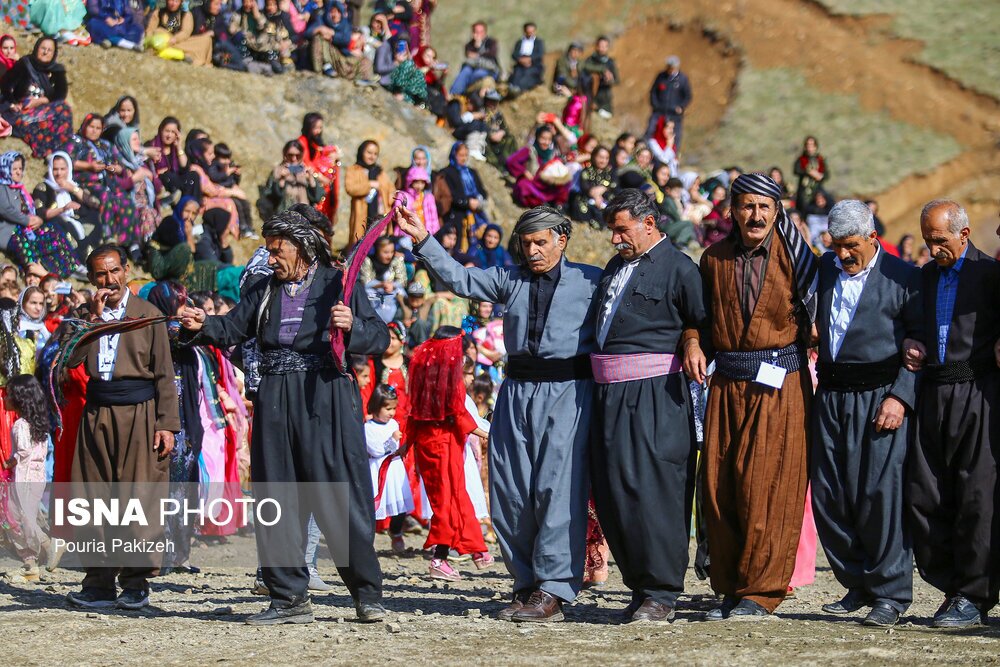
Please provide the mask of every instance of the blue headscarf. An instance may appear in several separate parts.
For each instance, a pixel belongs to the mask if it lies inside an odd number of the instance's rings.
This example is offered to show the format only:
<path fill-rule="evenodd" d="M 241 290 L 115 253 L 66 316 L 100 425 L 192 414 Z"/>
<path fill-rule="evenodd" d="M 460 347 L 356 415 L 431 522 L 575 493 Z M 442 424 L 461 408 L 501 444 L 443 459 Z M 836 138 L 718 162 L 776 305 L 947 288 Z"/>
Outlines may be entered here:
<path fill-rule="evenodd" d="M 416 151 L 423 151 L 427 158 L 427 165 L 426 170 L 429 175 L 433 173 L 431 149 L 425 145 L 417 145 L 411 152 L 411 159 L 410 168 L 414 167 L 414 159 Z"/>
<path fill-rule="evenodd" d="M 136 128 L 127 126 L 120 129 L 115 136 L 114 145 L 118 158 L 124 166 L 133 171 L 143 166 L 144 159 L 135 153 L 130 144 L 131 136 L 139 132 Z M 155 187 L 151 179 L 147 178 L 140 184 L 136 183 L 136 187 L 142 185 L 146 191 L 148 208 L 156 208 L 156 200 Z"/>
<path fill-rule="evenodd" d="M 456 154 L 459 148 L 466 145 L 462 142 L 456 142 L 452 147 L 449 156 L 449 164 L 459 171 L 462 182 L 465 196 L 480 199 L 484 199 L 483 195 L 479 192 L 471 169 L 466 165 L 459 165 L 456 160 Z"/>
<path fill-rule="evenodd" d="M 33 200 L 26 187 L 23 182 L 15 183 L 12 176 L 12 168 L 14 163 L 19 160 L 24 164 L 26 161 L 24 157 L 21 153 L 11 150 L 0 155 L 0 185 L 6 186 L 12 189 L 19 191 L 24 202 L 29 215 L 34 215 L 36 212 Z"/>
<path fill-rule="evenodd" d="M 503 268 L 507 268 L 513 266 L 513 261 L 507 250 L 502 246 L 503 232 L 502 228 L 493 223 L 487 225 L 484 231 L 484 235 L 491 230 L 496 231 L 499 236 L 500 241 L 496 247 L 491 249 L 486 247 L 480 239 L 477 255 L 478 260 L 477 265 L 481 268 L 490 268 L 494 267 Z"/>

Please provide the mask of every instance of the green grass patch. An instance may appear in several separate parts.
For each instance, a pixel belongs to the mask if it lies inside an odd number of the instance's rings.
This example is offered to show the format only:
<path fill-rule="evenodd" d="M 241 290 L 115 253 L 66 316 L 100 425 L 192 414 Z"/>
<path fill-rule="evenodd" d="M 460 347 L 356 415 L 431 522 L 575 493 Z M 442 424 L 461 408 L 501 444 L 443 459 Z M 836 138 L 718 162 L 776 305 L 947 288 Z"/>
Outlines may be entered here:
<path fill-rule="evenodd" d="M 728 110 L 718 131 L 699 149 L 692 148 L 691 158 L 697 158 L 701 171 L 737 164 L 747 170 L 762 170 L 779 165 L 790 182 L 792 162 L 800 153 L 804 136 L 816 135 L 830 172 L 828 187 L 838 197 L 859 193 L 878 193 L 913 173 L 924 173 L 959 154 L 962 148 L 954 138 L 895 120 L 886 113 L 861 110 L 856 96 L 831 94 L 810 87 L 799 71 L 783 68 L 757 70 L 748 68 L 739 75 L 737 96 Z"/>
<path fill-rule="evenodd" d="M 876 13 L 894 15 L 893 30 L 901 37 L 922 41 L 926 46 L 919 57 L 921 61 L 946 73 L 967 86 L 995 97 L 1000 97 L 1000 43 L 997 39 L 997 32 L 1000 27 L 1000 2 L 994 0 L 887 0 L 819 0 L 830 9 L 838 13 L 858 15 Z"/>

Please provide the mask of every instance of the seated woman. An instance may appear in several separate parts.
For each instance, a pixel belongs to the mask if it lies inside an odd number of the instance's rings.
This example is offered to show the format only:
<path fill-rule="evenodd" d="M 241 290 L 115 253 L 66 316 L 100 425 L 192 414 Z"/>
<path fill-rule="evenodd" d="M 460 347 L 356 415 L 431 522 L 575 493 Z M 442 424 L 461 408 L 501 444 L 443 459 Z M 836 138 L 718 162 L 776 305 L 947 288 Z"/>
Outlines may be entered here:
<path fill-rule="evenodd" d="M 411 56 L 408 44 L 404 41 L 399 41 L 396 45 L 394 55 L 394 67 L 390 76 L 390 81 L 387 89 L 400 101 L 406 101 L 412 104 L 422 105 L 427 101 L 428 91 L 424 75 L 416 66 Z"/>
<path fill-rule="evenodd" d="M 475 254 L 477 267 L 485 269 L 490 268 L 509 268 L 514 266 L 513 260 L 509 253 L 501 244 L 503 236 L 503 230 L 496 224 L 488 224 L 484 232 L 480 246 Z"/>
<path fill-rule="evenodd" d="M 567 203 L 571 187 L 571 176 L 567 167 L 556 153 L 553 129 L 547 125 L 543 125 L 536 129 L 533 142 L 514 153 L 507 161 L 507 169 L 511 176 L 516 179 L 513 191 L 514 201 L 520 206 L 528 208 L 546 204 L 557 206 L 562 206 Z"/>
<path fill-rule="evenodd" d="M 29 7 L 31 21 L 45 35 L 56 38 L 72 46 L 86 46 L 91 44 L 91 39 L 88 33 L 81 28 L 86 14 L 86 7 L 83 0 L 33 0 Z"/>
<path fill-rule="evenodd" d="M 17 51 L 16 41 L 14 37 L 8 34 L 0 35 L 0 78 L 15 65 L 19 57 Z"/>
<path fill-rule="evenodd" d="M 104 126 L 102 137 L 112 144 L 119 131 L 124 127 L 131 127 L 138 131 L 140 127 L 140 117 L 139 106 L 136 98 L 130 95 L 124 95 L 119 98 L 105 116 L 103 120 Z"/>
<path fill-rule="evenodd" d="M 186 60 L 197 66 L 211 65 L 212 60 L 213 38 L 212 33 L 193 34 L 194 22 L 191 14 L 183 9 L 181 0 L 166 0 L 165 5 L 152 13 L 145 32 L 147 46 L 157 51 L 161 58 L 172 60 Z"/>
<path fill-rule="evenodd" d="M 163 187 L 148 160 L 141 156 L 141 142 L 138 132 L 134 128 L 126 127 L 121 129 L 115 139 L 114 148 L 115 161 L 123 169 L 117 176 L 117 186 L 120 192 L 130 197 L 136 211 L 135 217 L 126 217 L 111 220 L 107 233 L 115 242 L 128 249 L 133 261 L 138 261 L 141 247 L 160 223 L 160 215 L 157 203 L 157 194 Z"/>
<path fill-rule="evenodd" d="M 196 241 L 193 258 L 197 261 L 209 261 L 214 262 L 218 265 L 232 265 L 234 256 L 232 246 L 233 235 L 225 212 L 219 209 L 209 209 L 204 211 L 203 218 L 203 231 Z"/>
<path fill-rule="evenodd" d="M 292 42 L 284 14 L 280 9 L 277 0 L 265 0 L 263 10 L 259 8 L 256 2 L 244 2 L 237 16 L 238 31 L 234 40 L 242 51 L 245 63 L 251 71 L 264 74 L 274 73 L 279 74 L 294 67 L 291 56 Z"/>
<path fill-rule="evenodd" d="M 307 204 L 315 207 L 323 200 L 325 193 L 323 186 L 312 169 L 305 166 L 302 162 L 304 152 L 299 141 L 288 141 L 283 148 L 283 159 L 273 170 L 260 190 L 261 197 L 257 205 L 262 218 L 267 219 L 290 208 L 296 204 Z"/>
<path fill-rule="evenodd" d="M 140 0 L 87 0 L 87 28 L 94 43 L 107 47 L 112 46 L 133 50 L 142 51 L 145 1 Z"/>
<path fill-rule="evenodd" d="M 67 92 L 67 81 L 65 69 L 57 60 L 57 44 L 52 37 L 42 37 L 35 44 L 32 54 L 18 60 L 0 81 L 0 112 L 5 120 L 11 124 L 14 136 L 23 140 L 31 149 L 34 157 L 43 158 L 53 151 L 65 148 L 72 136 L 72 112 L 65 100 Z"/>
<path fill-rule="evenodd" d="M 188 146 L 189 171 L 197 176 L 202 197 L 201 202 L 205 210 L 222 209 L 228 213 L 233 235 L 239 236 L 239 221 L 237 207 L 232 198 L 238 196 L 245 199 L 245 194 L 239 186 L 229 187 L 220 186 L 212 181 L 208 174 L 210 166 L 215 160 L 214 144 L 207 136 L 191 140 Z"/>
<path fill-rule="evenodd" d="M 174 280 L 181 281 L 190 272 L 195 246 L 195 224 L 201 210 L 199 202 L 193 197 L 185 196 L 180 199 L 170 215 L 163 218 L 151 237 L 145 249 L 145 260 L 144 265 L 155 281 L 166 280 Z"/>
<path fill-rule="evenodd" d="M 391 237 L 383 236 L 376 240 L 372 254 L 365 258 L 360 271 L 360 282 L 365 288 L 373 307 L 378 315 L 387 323 L 394 319 L 397 308 L 397 295 L 404 296 L 407 279 L 407 274 L 403 258 L 396 254 L 395 245 Z"/>
<path fill-rule="evenodd" d="M 611 158 L 609 149 L 603 146 L 598 146 L 591 154 L 591 164 L 583 169 L 580 176 L 578 189 L 570 198 L 570 214 L 573 220 L 580 222 L 585 222 L 597 229 L 603 228 L 603 211 L 608 201 L 612 198 L 617 187 L 617 183 L 613 175 L 610 163 Z"/>
<path fill-rule="evenodd" d="M 390 210 L 395 190 L 392 182 L 378 163 L 380 148 L 375 140 L 364 140 L 358 149 L 356 163 L 347 168 L 345 174 L 345 191 L 351 198 L 351 213 L 349 227 L 348 247 L 352 246 L 363 237 L 367 225 L 372 221 L 378 220 Z"/>
<path fill-rule="evenodd" d="M 339 204 L 340 166 L 341 153 L 337 145 L 325 143 L 323 136 L 324 119 L 321 114 L 313 112 L 305 114 L 302 125 L 302 132 L 298 140 L 302 153 L 302 164 L 312 170 L 316 179 L 323 189 L 323 195 L 318 202 L 311 202 L 335 225 Z"/>
<path fill-rule="evenodd" d="M 65 232 L 57 225 L 44 221 L 37 213 L 34 202 L 23 183 L 25 157 L 16 151 L 9 151 L 0 155 L 0 246 L 20 268 L 32 263 L 38 263 L 48 271 L 64 279 L 70 276 L 84 279 L 86 272 L 74 251 Z"/>
<path fill-rule="evenodd" d="M 413 62 L 423 74 L 427 90 L 427 107 L 436 116 L 440 118 L 445 116 L 448 93 L 444 83 L 447 73 L 447 64 L 438 62 L 436 49 L 430 46 L 423 46 L 413 54 Z"/>
<path fill-rule="evenodd" d="M 99 199 L 76 183 L 73 178 L 72 161 L 67 152 L 57 151 L 49 156 L 47 178 L 35 188 L 32 194 L 38 215 L 47 221 L 58 225 L 76 242 L 79 256 L 86 257 L 90 249 L 100 244 L 101 229 L 99 224 L 101 209 L 101 203 Z"/>
<path fill-rule="evenodd" d="M 454 225 L 460 231 L 459 250 L 465 252 L 476 246 L 486 227 L 490 222 L 483 209 L 487 194 L 477 171 L 469 166 L 469 149 L 463 142 L 456 142 L 452 147 L 449 157 L 449 166 L 440 171 L 434 183 L 434 195 L 442 215 L 442 225 Z"/>
<path fill-rule="evenodd" d="M 180 138 L 181 126 L 179 120 L 171 116 L 167 116 L 159 124 L 156 136 L 145 144 L 146 149 L 156 149 L 159 153 L 157 158 L 154 154 L 152 162 L 156 172 L 165 190 L 170 193 L 184 190 L 184 181 L 187 176 L 188 158 L 180 144 Z"/>

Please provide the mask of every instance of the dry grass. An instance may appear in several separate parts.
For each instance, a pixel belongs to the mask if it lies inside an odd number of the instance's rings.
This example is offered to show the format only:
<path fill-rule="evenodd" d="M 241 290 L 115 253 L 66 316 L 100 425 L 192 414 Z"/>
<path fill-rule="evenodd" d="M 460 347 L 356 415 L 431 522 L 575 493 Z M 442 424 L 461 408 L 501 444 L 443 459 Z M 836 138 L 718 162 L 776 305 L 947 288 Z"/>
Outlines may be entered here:
<path fill-rule="evenodd" d="M 748 170 L 762 170 L 778 164 L 790 178 L 790 169 L 806 135 L 816 135 L 829 165 L 830 175 L 829 188 L 838 196 L 877 193 L 913 173 L 924 173 L 961 152 L 961 147 L 953 138 L 895 120 L 887 114 L 860 110 L 856 97 L 821 92 L 809 86 L 799 71 L 783 68 L 757 70 L 747 68 L 739 75 L 737 96 L 728 110 L 719 129 L 697 153 L 693 152 L 688 157 L 698 157 L 701 171 L 737 164 Z"/>
<path fill-rule="evenodd" d="M 1000 2 L 992 0 L 889 0 L 819 0 L 832 11 L 844 14 L 889 14 L 893 16 L 893 29 L 899 36 L 924 42 L 925 48 L 918 57 L 921 61 L 944 72 L 968 86 L 995 97 L 1000 97 L 1000 78 L 996 75 L 1000 66 L 1000 46 L 997 42 L 997 29 L 1000 24 Z"/>

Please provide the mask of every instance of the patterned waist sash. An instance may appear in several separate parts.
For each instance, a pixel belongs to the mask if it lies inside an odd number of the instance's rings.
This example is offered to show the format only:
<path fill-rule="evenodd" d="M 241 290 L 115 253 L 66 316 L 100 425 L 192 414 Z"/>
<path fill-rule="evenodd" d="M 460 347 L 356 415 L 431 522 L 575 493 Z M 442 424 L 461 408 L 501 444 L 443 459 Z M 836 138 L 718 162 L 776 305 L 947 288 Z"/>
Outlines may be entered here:
<path fill-rule="evenodd" d="M 748 351 L 717 352 L 715 356 L 716 371 L 730 379 L 738 381 L 753 381 L 757 376 L 761 363 L 768 363 L 783 368 L 789 373 L 797 372 L 805 363 L 804 352 L 796 342 L 783 348 Z"/>
<path fill-rule="evenodd" d="M 285 348 L 262 350 L 259 362 L 259 368 L 261 375 L 280 375 L 298 372 L 310 372 L 334 367 L 333 359 L 328 355 L 321 355 L 301 353 Z"/>
<path fill-rule="evenodd" d="M 993 358 L 983 358 L 985 359 L 959 361 L 936 365 L 927 365 L 924 370 L 924 379 L 939 384 L 955 384 L 973 381 L 994 372 L 1000 371 Z"/>
<path fill-rule="evenodd" d="M 635 380 L 647 379 L 681 372 L 681 363 L 679 358 L 672 354 L 642 353 L 634 354 L 590 354 L 590 360 L 595 382 L 599 384 L 611 384 Z"/>

